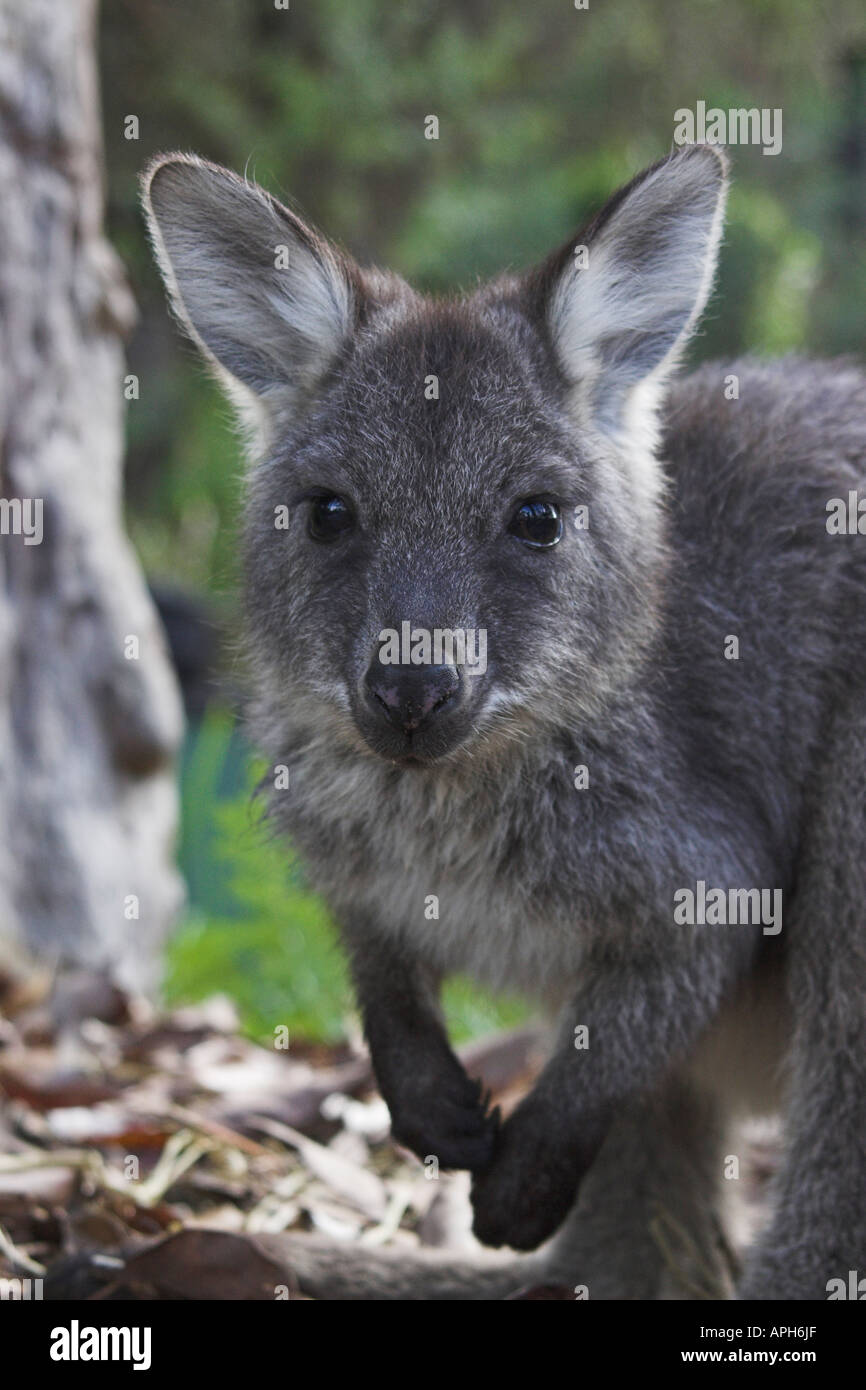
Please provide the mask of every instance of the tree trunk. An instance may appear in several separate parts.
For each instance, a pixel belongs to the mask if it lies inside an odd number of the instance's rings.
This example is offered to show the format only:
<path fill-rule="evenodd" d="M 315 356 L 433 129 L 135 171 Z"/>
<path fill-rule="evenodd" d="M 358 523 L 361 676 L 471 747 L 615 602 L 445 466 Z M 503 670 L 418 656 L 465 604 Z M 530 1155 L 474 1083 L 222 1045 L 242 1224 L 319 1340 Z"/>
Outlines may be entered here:
<path fill-rule="evenodd" d="M 159 945 L 180 904 L 180 886 L 171 861 L 177 808 L 171 768 L 181 729 L 180 705 L 159 622 L 122 526 L 121 470 L 124 398 L 122 340 L 135 315 L 122 270 L 102 234 L 101 143 L 95 56 L 95 0 L 0 0 L 0 947 L 16 943 L 47 960 L 109 969 L 121 983 L 148 987 L 155 977 Z"/>

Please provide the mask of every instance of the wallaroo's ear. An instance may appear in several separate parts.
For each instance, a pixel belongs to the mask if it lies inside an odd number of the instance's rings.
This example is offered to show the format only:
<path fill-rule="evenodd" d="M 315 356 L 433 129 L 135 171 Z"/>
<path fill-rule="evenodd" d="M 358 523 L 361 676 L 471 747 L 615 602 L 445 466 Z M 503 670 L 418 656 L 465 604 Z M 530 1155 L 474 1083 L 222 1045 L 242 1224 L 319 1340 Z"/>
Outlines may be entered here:
<path fill-rule="evenodd" d="M 361 287 L 357 268 L 268 193 L 223 168 L 190 155 L 172 154 L 156 158 L 143 175 L 143 202 L 158 262 L 180 321 L 211 362 L 247 424 L 266 439 L 272 417 L 296 414 L 334 360 L 354 324 Z"/>
<path fill-rule="evenodd" d="M 562 369 L 574 388 L 575 404 L 582 416 L 613 436 L 640 434 L 648 445 L 654 445 L 655 415 L 662 385 L 695 326 L 710 293 L 722 229 L 727 179 L 727 158 L 716 147 L 689 145 L 638 175 L 628 186 L 618 192 L 583 230 L 530 277 L 530 288 L 544 317 Z"/>

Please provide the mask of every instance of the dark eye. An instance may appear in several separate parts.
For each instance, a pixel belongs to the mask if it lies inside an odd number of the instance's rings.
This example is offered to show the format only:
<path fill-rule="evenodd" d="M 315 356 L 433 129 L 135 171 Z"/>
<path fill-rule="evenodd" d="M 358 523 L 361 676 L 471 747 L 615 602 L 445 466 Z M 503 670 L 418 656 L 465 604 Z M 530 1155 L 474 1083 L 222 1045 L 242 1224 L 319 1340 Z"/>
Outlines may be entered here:
<path fill-rule="evenodd" d="M 328 542 L 336 539 L 354 526 L 354 517 L 349 507 L 340 497 L 331 495 L 312 498 L 308 524 L 308 532 L 311 538 L 319 542 Z"/>
<path fill-rule="evenodd" d="M 563 530 L 562 518 L 558 507 L 552 502 L 541 499 L 528 499 L 522 503 L 515 513 L 508 528 L 510 533 L 526 544 L 536 548 L 550 548 L 557 544 L 561 538 Z"/>

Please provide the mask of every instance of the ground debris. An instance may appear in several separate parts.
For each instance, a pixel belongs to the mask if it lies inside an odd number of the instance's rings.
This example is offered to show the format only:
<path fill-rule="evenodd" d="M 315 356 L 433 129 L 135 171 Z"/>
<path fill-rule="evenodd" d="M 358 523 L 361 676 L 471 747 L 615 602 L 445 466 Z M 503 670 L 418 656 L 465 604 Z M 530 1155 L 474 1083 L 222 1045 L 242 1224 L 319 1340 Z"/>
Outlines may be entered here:
<path fill-rule="evenodd" d="M 45 1299 L 254 1299 L 299 1296 L 278 1246 L 286 1231 L 303 1231 L 370 1244 L 472 1245 L 466 1176 L 442 1174 L 431 1182 L 423 1165 L 389 1139 L 387 1110 L 378 1096 L 368 1059 L 358 1048 L 295 1042 L 286 1051 L 242 1036 L 230 1001 L 222 998 L 160 1015 L 144 1003 L 78 971 L 72 989 L 46 976 L 0 979 L 0 1279 L 41 1279 Z M 464 1053 L 467 1067 L 507 1112 L 532 1082 L 543 1060 L 540 1033 L 523 1028 L 474 1045 Z"/>

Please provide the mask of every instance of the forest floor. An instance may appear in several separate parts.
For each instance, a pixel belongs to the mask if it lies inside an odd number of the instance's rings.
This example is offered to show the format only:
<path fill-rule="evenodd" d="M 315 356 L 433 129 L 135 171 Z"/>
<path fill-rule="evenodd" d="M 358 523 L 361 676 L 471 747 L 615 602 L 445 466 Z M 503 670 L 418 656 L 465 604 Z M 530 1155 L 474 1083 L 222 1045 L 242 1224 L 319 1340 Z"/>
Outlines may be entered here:
<path fill-rule="evenodd" d="M 53 980 L 41 972 L 21 974 L 0 973 L 0 1278 L 40 1280 L 39 1293 L 46 1299 L 269 1299 L 300 1296 L 288 1263 L 279 1258 L 279 1237 L 302 1231 L 374 1247 L 426 1246 L 465 1253 L 473 1248 L 467 1174 L 439 1174 L 391 1141 L 387 1107 L 378 1095 L 367 1057 L 360 1045 L 329 1046 L 279 1036 L 267 1047 L 241 1035 L 233 1005 L 222 995 L 193 1007 L 160 1014 L 143 1000 L 127 996 L 101 978 L 81 973 Z M 530 1086 L 544 1060 L 540 1031 L 523 1027 L 462 1048 L 462 1059 L 506 1115 Z M 755 1129 L 744 1145 L 735 1246 L 742 1244 L 762 1217 L 777 1151 L 774 1133 Z M 544 1288 L 519 1295 L 528 1298 L 574 1298 L 572 1290 Z"/>

